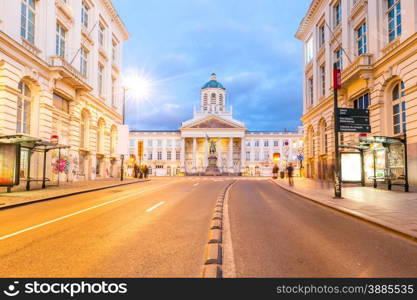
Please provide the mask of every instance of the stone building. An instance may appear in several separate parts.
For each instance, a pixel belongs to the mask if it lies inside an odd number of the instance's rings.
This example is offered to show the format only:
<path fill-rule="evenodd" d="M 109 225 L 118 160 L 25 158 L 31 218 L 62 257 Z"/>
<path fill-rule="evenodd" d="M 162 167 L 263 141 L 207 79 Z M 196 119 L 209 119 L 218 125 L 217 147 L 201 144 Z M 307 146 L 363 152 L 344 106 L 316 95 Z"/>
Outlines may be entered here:
<path fill-rule="evenodd" d="M 414 170 L 417 166 L 417 34 L 417 0 L 313 0 L 295 35 L 304 44 L 304 108 L 302 120 L 304 124 L 305 152 L 308 177 L 325 179 L 330 177 L 334 157 L 333 108 L 332 68 L 335 63 L 341 70 L 342 88 L 339 93 L 338 101 L 340 107 L 369 109 L 372 133 L 367 136 L 400 137 L 407 136 L 409 170 Z M 359 142 L 359 133 L 340 133 L 340 143 L 346 145 L 353 145 Z M 409 171 L 409 180 L 411 185 L 417 186 L 417 172 Z"/>
<path fill-rule="evenodd" d="M 14 0 L 12 1 L 0 1 L 0 136 L 20 134 L 50 142 L 51 137 L 59 140 L 59 144 L 69 146 L 68 149 L 49 151 L 47 157 L 47 177 L 51 180 L 57 179 L 56 165 L 59 156 L 67 166 L 60 176 L 61 180 L 83 180 L 116 176 L 120 168 L 119 157 L 116 152 L 118 126 L 122 123 L 122 103 L 121 72 L 123 43 L 130 36 L 110 0 Z M 39 154 L 30 152 L 26 149 L 21 152 L 21 176 L 23 180 L 29 176 L 36 179 L 41 177 L 43 162 Z M 32 155 L 31 174 L 27 174 L 27 158 Z"/>
<path fill-rule="evenodd" d="M 235 175 L 240 174 L 252 176 L 270 176 L 272 168 L 275 163 L 279 164 L 282 170 L 290 162 L 298 165 L 298 156 L 302 150 L 302 132 L 250 132 L 243 123 L 233 118 L 232 107 L 227 107 L 227 90 L 217 79 L 216 74 L 212 74 L 210 80 L 201 89 L 200 105 L 198 110 L 194 111 L 194 117 L 190 120 L 183 122 L 179 130 L 169 131 L 130 131 L 130 151 L 132 159 L 138 163 L 149 165 L 151 175 L 157 176 L 195 175 L 204 173 L 208 165 L 209 146 L 212 141 L 216 144 L 218 156 L 217 166 L 222 174 Z M 273 160 L 274 154 L 278 154 L 280 158 L 277 162 Z"/>

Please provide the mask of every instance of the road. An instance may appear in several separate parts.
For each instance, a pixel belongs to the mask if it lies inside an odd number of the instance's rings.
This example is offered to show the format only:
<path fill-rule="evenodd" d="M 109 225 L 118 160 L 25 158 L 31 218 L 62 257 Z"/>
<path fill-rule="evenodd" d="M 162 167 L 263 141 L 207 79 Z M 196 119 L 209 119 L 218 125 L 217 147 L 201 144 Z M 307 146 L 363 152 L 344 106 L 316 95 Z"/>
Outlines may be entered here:
<path fill-rule="evenodd" d="M 172 179 L 155 179 L 149 182 L 130 185 L 0 211 L 0 277 L 201 277 L 210 223 L 218 194 L 235 179 L 229 178 L 176 178 Z M 224 240 L 224 273 L 238 277 L 329 277 L 374 276 L 389 277 L 406 276 L 417 277 L 417 244 L 371 225 L 318 205 L 289 193 L 268 180 L 240 179 L 231 187 L 227 202 L 230 238 Z"/>

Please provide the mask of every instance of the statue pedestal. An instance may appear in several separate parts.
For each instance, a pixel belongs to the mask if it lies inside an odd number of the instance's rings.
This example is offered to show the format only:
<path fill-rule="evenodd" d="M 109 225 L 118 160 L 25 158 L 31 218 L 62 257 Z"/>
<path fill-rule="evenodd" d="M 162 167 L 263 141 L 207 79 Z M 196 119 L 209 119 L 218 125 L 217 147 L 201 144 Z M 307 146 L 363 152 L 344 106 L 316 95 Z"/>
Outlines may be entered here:
<path fill-rule="evenodd" d="M 205 176 L 221 176 L 221 173 L 217 165 L 217 156 L 212 154 L 208 158 L 209 163 L 207 169 L 206 167 Z"/>

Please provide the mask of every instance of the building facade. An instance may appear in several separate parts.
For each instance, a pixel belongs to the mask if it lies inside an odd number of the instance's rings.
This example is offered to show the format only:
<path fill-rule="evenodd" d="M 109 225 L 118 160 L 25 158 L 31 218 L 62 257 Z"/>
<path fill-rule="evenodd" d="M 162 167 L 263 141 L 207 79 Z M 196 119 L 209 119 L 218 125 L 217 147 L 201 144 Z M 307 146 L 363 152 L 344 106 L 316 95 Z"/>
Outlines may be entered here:
<path fill-rule="evenodd" d="M 216 74 L 212 74 L 210 80 L 202 88 L 199 109 L 194 111 L 194 117 L 190 120 L 183 122 L 179 130 L 169 131 L 130 131 L 130 152 L 132 161 L 149 167 L 149 174 L 156 176 L 196 175 L 204 173 L 208 165 L 209 145 L 213 142 L 215 143 L 218 157 L 217 166 L 222 174 L 229 175 L 270 176 L 274 163 L 280 165 L 281 170 L 290 162 L 298 165 L 300 156 L 303 150 L 301 132 L 249 132 L 243 123 L 233 118 L 232 107 L 227 107 L 227 90 L 217 79 Z"/>
<path fill-rule="evenodd" d="M 110 0 L 13 0 L 15 1 L 0 1 L 0 136 L 21 134 L 47 141 L 53 138 L 59 140 L 59 144 L 70 147 L 60 151 L 52 150 L 47 153 L 47 177 L 54 182 L 59 176 L 61 180 L 82 180 L 117 176 L 120 168 L 119 156 L 115 154 L 118 127 L 122 122 L 122 102 L 121 73 L 123 42 L 128 39 L 128 32 Z M 42 160 L 39 154 L 21 150 L 21 178 L 42 178 Z M 26 162 L 31 154 L 31 170 L 29 175 Z M 59 171 L 58 164 L 65 165 L 64 170 Z"/>
<path fill-rule="evenodd" d="M 415 170 L 417 165 L 417 0 L 313 0 L 295 36 L 304 43 L 304 108 L 302 120 L 304 125 L 306 166 L 308 177 L 325 179 L 331 178 L 334 158 L 333 81 L 332 69 L 334 64 L 341 69 L 342 87 L 339 91 L 338 106 L 343 107 L 370 110 L 370 121 L 372 133 L 367 136 L 402 137 L 406 134 L 408 150 L 408 170 Z M 353 145 L 359 142 L 359 133 L 340 133 L 340 141 L 341 145 Z M 417 172 L 409 171 L 409 183 L 417 187 Z"/>

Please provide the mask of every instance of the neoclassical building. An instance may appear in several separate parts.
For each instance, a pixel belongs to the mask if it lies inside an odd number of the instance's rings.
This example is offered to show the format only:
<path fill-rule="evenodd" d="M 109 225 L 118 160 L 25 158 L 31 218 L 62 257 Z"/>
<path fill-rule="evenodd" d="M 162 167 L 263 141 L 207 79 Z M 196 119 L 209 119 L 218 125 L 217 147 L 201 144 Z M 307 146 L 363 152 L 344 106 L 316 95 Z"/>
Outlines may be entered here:
<path fill-rule="evenodd" d="M 329 178 L 334 160 L 334 145 L 332 69 L 335 63 L 341 70 L 342 86 L 338 100 L 340 107 L 369 109 L 372 133 L 367 135 L 402 138 L 407 135 L 409 180 L 411 185 L 417 186 L 417 174 L 414 170 L 417 166 L 417 115 L 416 111 L 417 99 L 417 1 L 403 0 L 313 0 L 295 35 L 304 44 L 304 110 L 302 120 L 304 124 L 306 166 L 308 176 L 314 178 Z M 359 143 L 359 133 L 340 133 L 340 141 L 342 145 L 354 145 Z"/>
<path fill-rule="evenodd" d="M 217 79 L 216 74 L 212 73 L 210 80 L 201 89 L 201 95 L 199 109 L 194 111 L 193 119 L 183 122 L 179 130 L 169 131 L 130 131 L 130 151 L 133 162 L 149 165 L 151 175 L 158 176 L 194 175 L 204 174 L 208 164 L 209 146 L 212 141 L 216 144 L 218 158 L 217 165 L 222 174 L 235 175 L 240 174 L 252 176 L 270 175 L 274 163 L 278 163 L 282 169 L 289 162 L 299 165 L 297 156 L 302 149 L 302 132 L 252 132 L 247 129 L 244 123 L 233 118 L 232 107 L 227 107 L 227 90 Z M 274 154 L 281 159 L 274 161 Z"/>
<path fill-rule="evenodd" d="M 56 180 L 59 176 L 61 180 L 82 180 L 117 176 L 120 169 L 119 157 L 116 152 L 118 126 L 122 123 L 121 71 L 123 42 L 128 39 L 128 32 L 110 0 L 15 0 L 0 2 L 0 136 L 21 135 L 47 142 L 52 138 L 65 147 L 59 152 L 53 149 L 47 153 L 46 176 L 50 180 Z M 43 165 L 41 154 L 22 148 L 20 176 L 22 180 L 33 178 L 41 178 Z M 59 172 L 57 167 L 58 158 L 66 169 Z M 31 156 L 30 174 L 26 163 Z"/>

